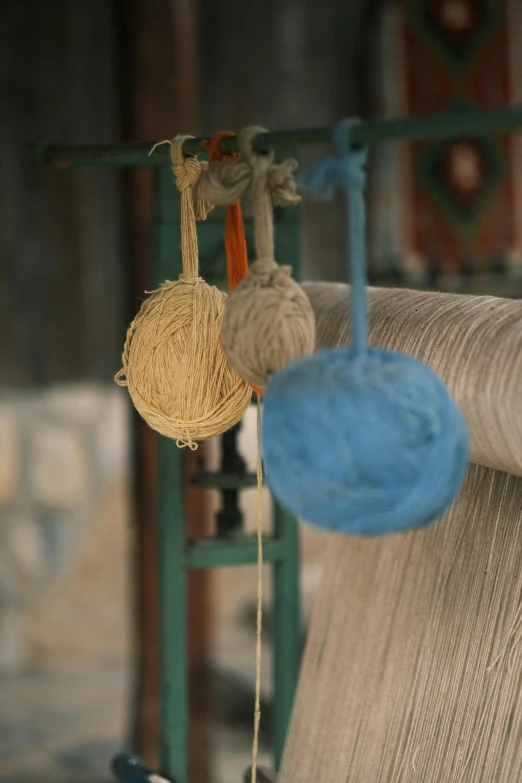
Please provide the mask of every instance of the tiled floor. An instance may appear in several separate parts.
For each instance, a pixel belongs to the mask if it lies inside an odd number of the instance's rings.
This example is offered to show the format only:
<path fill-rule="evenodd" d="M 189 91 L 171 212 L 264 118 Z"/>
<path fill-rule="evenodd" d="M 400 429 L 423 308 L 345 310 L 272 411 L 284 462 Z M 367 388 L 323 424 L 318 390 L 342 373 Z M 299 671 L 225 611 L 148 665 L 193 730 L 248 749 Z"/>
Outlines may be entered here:
<path fill-rule="evenodd" d="M 0 679 L 0 781 L 7 783 L 100 783 L 110 780 L 109 759 L 120 748 L 125 731 L 125 672 L 121 666 L 107 664 L 96 668 L 64 669 L 20 674 Z"/>
<path fill-rule="evenodd" d="M 67 668 L 27 673 L 0 679 L 0 783 L 107 783 L 111 782 L 110 758 L 124 747 L 126 730 L 126 674 L 123 665 L 103 664 L 89 668 Z M 241 783 L 244 771 L 250 763 L 251 731 L 247 725 L 227 726 L 222 723 L 213 730 L 213 783 Z M 266 752 L 261 751 L 259 762 L 270 765 Z M 231 686 L 225 684 L 221 689 L 221 695 Z M 251 698 L 247 690 L 245 701 Z"/>
<path fill-rule="evenodd" d="M 73 665 L 0 677 L 0 783 L 107 783 L 111 782 L 110 760 L 114 753 L 124 749 L 129 717 L 127 668 L 124 655 L 117 661 L 100 662 L 89 666 Z M 216 599 L 216 630 L 213 646 L 213 665 L 224 674 L 217 679 L 211 742 L 212 747 L 213 783 L 242 783 L 244 770 L 249 766 L 252 740 L 253 678 L 255 659 L 255 627 L 253 620 L 255 605 L 256 571 L 251 568 L 222 569 L 214 585 Z M 270 611 L 264 616 L 263 673 L 263 694 L 269 695 L 271 680 L 270 641 Z M 303 615 L 308 616 L 317 581 L 316 569 L 313 563 L 303 570 Z M 268 710 L 263 709 L 260 763 L 271 767 L 266 745 L 268 729 Z M 265 585 L 265 599 L 270 604 L 270 577 L 267 569 Z M 315 552 L 318 548 L 316 540 L 306 538 L 304 543 Z"/>

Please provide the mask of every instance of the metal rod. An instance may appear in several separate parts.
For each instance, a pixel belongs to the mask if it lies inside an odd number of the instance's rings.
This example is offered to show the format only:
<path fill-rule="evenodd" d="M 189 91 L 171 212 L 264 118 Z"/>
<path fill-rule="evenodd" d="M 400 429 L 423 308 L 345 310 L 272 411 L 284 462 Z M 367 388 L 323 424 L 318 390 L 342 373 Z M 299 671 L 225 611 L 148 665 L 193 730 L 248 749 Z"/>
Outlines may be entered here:
<path fill-rule="evenodd" d="M 257 537 L 239 536 L 225 540 L 219 539 L 202 539 L 188 544 L 185 553 L 185 563 L 187 568 L 194 569 L 229 567 L 257 563 Z M 283 556 L 287 556 L 287 548 L 283 541 L 267 537 L 263 542 L 263 554 L 265 562 L 278 562 Z"/>
<path fill-rule="evenodd" d="M 488 110 L 468 109 L 452 109 L 436 115 L 421 117 L 410 117 L 362 123 L 350 134 L 356 144 L 369 144 L 377 141 L 407 139 L 414 140 L 437 137 L 478 136 L 494 133 L 522 130 L 522 105 Z M 169 162 L 169 144 L 159 146 L 148 156 L 155 142 L 127 142 L 109 145 L 83 146 L 36 145 L 32 149 L 33 158 L 38 162 L 64 167 L 71 166 L 123 166 L 162 165 Z M 254 140 L 254 148 L 259 152 L 267 152 L 271 149 L 287 149 L 291 147 L 330 143 L 333 131 L 332 127 L 270 132 L 258 135 Z M 187 154 L 203 153 L 204 149 L 201 145 L 202 139 L 196 138 L 185 141 L 183 151 Z M 222 139 L 220 146 L 223 152 L 238 151 L 238 136 Z"/>

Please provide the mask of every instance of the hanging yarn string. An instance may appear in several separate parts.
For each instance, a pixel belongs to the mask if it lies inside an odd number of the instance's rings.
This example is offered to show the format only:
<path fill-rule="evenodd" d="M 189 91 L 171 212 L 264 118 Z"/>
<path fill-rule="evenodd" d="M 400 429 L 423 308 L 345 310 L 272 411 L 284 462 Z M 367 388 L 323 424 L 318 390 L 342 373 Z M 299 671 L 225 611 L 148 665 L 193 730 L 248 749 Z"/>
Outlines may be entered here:
<path fill-rule="evenodd" d="M 254 720 L 254 727 L 252 747 L 252 765 L 249 777 L 252 783 L 256 783 L 258 772 L 257 762 L 258 756 L 260 719 L 262 636 L 263 564 L 263 478 L 260 446 L 261 410 L 261 389 L 254 386 L 258 398 L 257 405 L 257 441 L 258 445 L 257 464 L 257 541 L 258 547 L 257 570 L 256 648 Z M 225 244 L 229 290 L 234 291 L 239 282 L 244 279 L 248 271 L 247 249 L 240 200 L 227 205 L 225 220 Z M 227 132 L 217 134 L 203 145 L 209 150 L 209 161 L 212 167 L 217 162 L 239 159 L 241 153 L 223 154 L 218 146 L 221 139 L 234 134 Z"/>
<path fill-rule="evenodd" d="M 261 389 L 253 385 L 258 397 L 257 408 L 257 440 L 258 444 L 257 465 L 257 541 L 258 547 L 257 570 L 256 648 L 255 683 L 254 726 L 252 749 L 252 766 L 248 778 L 255 783 L 259 772 L 257 765 L 259 744 L 261 681 L 262 633 L 263 567 L 263 478 L 260 446 L 261 410 Z M 231 293 L 248 273 L 248 264 L 247 249 L 240 200 L 227 205 L 225 220 L 225 243 L 229 289 Z M 209 161 L 211 165 L 223 161 L 238 160 L 241 153 L 223 154 L 218 146 L 221 139 L 234 134 L 227 132 L 218 133 L 203 145 L 209 150 Z M 261 770 L 261 780 L 263 775 Z"/>
<path fill-rule="evenodd" d="M 225 226 L 224 239 L 227 267 L 227 272 L 229 291 L 233 292 L 240 281 L 244 279 L 248 272 L 248 262 L 247 249 L 241 205 L 240 200 L 228 204 L 225 215 Z M 209 152 L 209 163 L 214 164 L 218 162 L 239 160 L 241 153 L 222 153 L 219 146 L 221 139 L 235 135 L 230 132 L 220 132 L 207 141 L 203 141 L 203 145 Z M 262 389 L 254 385 L 253 389 L 258 396 L 262 395 Z"/>
<path fill-rule="evenodd" d="M 127 386 L 133 403 L 140 414 L 153 429 L 168 437 L 175 439 L 178 445 L 196 448 L 196 442 L 222 434 L 240 420 L 251 399 L 251 390 L 231 368 L 220 345 L 220 328 L 227 295 L 199 277 L 196 220 L 205 220 L 211 206 L 197 186 L 206 165 L 194 157 L 185 157 L 181 149 L 186 136 L 178 136 L 170 142 L 172 168 L 181 197 L 181 231 L 182 271 L 177 281 L 167 281 L 146 299 L 128 331 L 122 359 L 122 368 L 114 380 L 120 385 Z"/>
<path fill-rule="evenodd" d="M 261 441 L 261 399 L 258 394 L 257 409 L 257 441 L 258 445 L 257 462 L 257 547 L 258 554 L 257 563 L 257 591 L 256 614 L 256 654 L 255 677 L 254 726 L 252 749 L 251 783 L 256 783 L 257 775 L 257 766 L 259 742 L 261 689 L 262 634 L 263 571 L 263 475 L 261 451 L 260 445 Z"/>
<path fill-rule="evenodd" d="M 238 200 L 232 203 L 228 204 L 225 215 L 225 227 L 224 240 L 227 263 L 227 272 L 229 291 L 234 291 L 237 285 L 248 273 L 248 263 L 247 250 L 241 206 L 240 201 Z M 222 139 L 235 135 L 230 132 L 220 132 L 207 141 L 203 141 L 203 146 L 209 151 L 209 164 L 225 161 L 238 161 L 241 153 L 222 153 L 219 144 Z"/>
<path fill-rule="evenodd" d="M 251 384 L 264 387 L 270 375 L 289 363 L 313 352 L 315 345 L 315 321 L 312 309 L 306 296 L 291 275 L 291 267 L 278 265 L 274 259 L 273 206 L 287 206 L 296 204 L 300 199 L 296 192 L 293 174 L 298 165 L 290 159 L 274 165 L 274 154 L 259 154 L 253 148 L 253 137 L 265 131 L 261 127 L 248 127 L 239 135 L 240 161 L 215 163 L 205 171 L 201 184 L 204 195 L 214 204 L 223 206 L 239 201 L 249 190 L 253 196 L 254 208 L 254 227 L 256 259 L 249 269 L 247 276 L 237 285 L 226 304 L 221 331 L 222 344 L 232 367 Z"/>
<path fill-rule="evenodd" d="M 466 422 L 442 381 L 429 367 L 403 354 L 367 347 L 367 327 L 364 190 L 366 149 L 351 149 L 350 132 L 356 121 L 346 121 L 337 127 L 335 137 L 338 155 L 314 163 L 303 175 L 303 188 L 320 199 L 330 199 L 337 185 L 346 192 L 349 222 L 349 266 L 351 277 L 352 346 L 347 349 L 325 350 L 286 367 L 272 379 L 265 392 L 263 427 L 263 454 L 268 484 L 280 502 L 299 516 L 323 528 L 364 535 L 378 535 L 427 525 L 443 515 L 459 492 L 466 469 L 469 448 Z"/>

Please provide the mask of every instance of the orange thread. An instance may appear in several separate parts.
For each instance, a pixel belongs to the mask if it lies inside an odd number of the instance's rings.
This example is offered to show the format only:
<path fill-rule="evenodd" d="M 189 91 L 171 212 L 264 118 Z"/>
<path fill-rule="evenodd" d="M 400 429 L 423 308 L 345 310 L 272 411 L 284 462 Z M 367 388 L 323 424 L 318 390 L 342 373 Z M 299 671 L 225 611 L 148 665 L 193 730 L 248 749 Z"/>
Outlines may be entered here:
<path fill-rule="evenodd" d="M 227 207 L 225 218 L 225 229 L 224 240 L 227 263 L 227 273 L 230 292 L 234 291 L 237 285 L 248 273 L 248 263 L 247 250 L 242 213 L 240 202 L 236 202 Z M 240 157 L 240 153 L 223 153 L 219 146 L 221 140 L 234 135 L 232 132 L 221 132 L 214 135 L 211 139 L 203 141 L 202 145 L 208 150 L 210 164 L 225 160 L 236 160 Z M 263 394 L 262 390 L 253 385 L 254 391 L 259 395 Z"/>
<path fill-rule="evenodd" d="M 241 206 L 239 201 L 228 206 L 226 211 L 224 240 L 227 260 L 227 272 L 230 293 L 234 290 L 237 285 L 246 275 L 248 271 L 248 265 L 247 250 Z M 236 160 L 240 157 L 240 153 L 223 153 L 219 146 L 221 139 L 235 135 L 230 132 L 222 132 L 215 135 L 209 140 L 203 142 L 203 146 L 209 151 L 209 163 L 218 162 L 224 160 Z"/>

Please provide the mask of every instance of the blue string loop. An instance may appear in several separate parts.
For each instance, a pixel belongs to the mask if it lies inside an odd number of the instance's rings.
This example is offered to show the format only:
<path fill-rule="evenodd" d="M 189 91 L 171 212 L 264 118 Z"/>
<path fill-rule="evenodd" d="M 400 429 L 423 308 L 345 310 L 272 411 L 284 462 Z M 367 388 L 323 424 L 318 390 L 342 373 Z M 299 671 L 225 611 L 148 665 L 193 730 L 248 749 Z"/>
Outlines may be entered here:
<path fill-rule="evenodd" d="M 365 232 L 366 226 L 364 192 L 366 177 L 367 147 L 354 147 L 352 140 L 352 130 L 362 122 L 358 118 L 342 120 L 334 130 L 334 143 L 338 155 L 325 157 L 310 165 L 303 173 L 299 181 L 300 188 L 318 200 L 327 201 L 332 199 L 336 188 L 342 189 L 347 194 L 348 253 L 347 262 L 348 274 L 351 285 L 351 302 L 353 333 L 353 345 L 356 358 L 361 358 L 366 353 L 367 337 L 367 313 L 366 290 L 367 285 Z"/>
<path fill-rule="evenodd" d="M 353 147 L 351 139 L 353 129 L 361 124 L 361 120 L 353 118 L 341 121 L 334 129 L 333 140 L 338 155 L 325 157 L 309 165 L 300 175 L 298 179 L 299 188 L 305 191 L 318 201 L 328 201 L 332 199 L 336 188 L 341 188 L 346 191 L 355 190 L 363 192 L 366 182 L 366 174 L 365 169 L 367 158 L 367 147 Z"/>
<path fill-rule="evenodd" d="M 303 188 L 321 200 L 331 199 L 337 187 L 346 193 L 348 236 L 348 265 L 351 281 L 351 313 L 353 328 L 353 346 L 324 350 L 288 365 L 273 376 L 265 391 L 262 441 L 267 482 L 279 502 L 298 516 L 327 529 L 367 535 L 378 535 L 431 524 L 447 510 L 458 493 L 465 474 L 469 447 L 466 423 L 441 379 L 425 364 L 397 352 L 367 347 L 365 212 L 364 200 L 366 149 L 354 148 L 352 132 L 358 120 L 340 122 L 335 130 L 334 141 L 337 154 L 311 165 L 300 180 Z"/>

